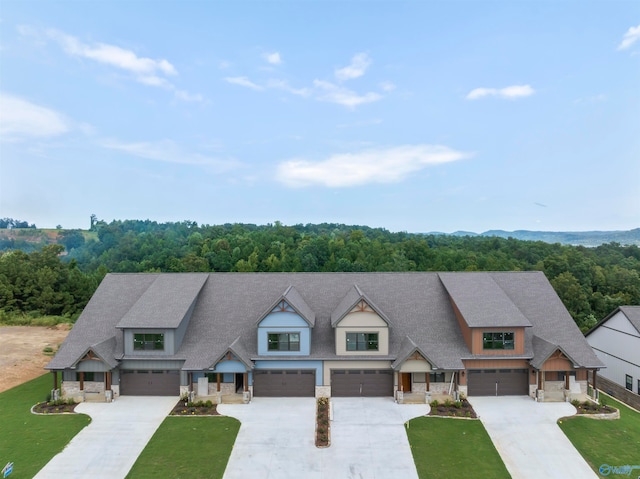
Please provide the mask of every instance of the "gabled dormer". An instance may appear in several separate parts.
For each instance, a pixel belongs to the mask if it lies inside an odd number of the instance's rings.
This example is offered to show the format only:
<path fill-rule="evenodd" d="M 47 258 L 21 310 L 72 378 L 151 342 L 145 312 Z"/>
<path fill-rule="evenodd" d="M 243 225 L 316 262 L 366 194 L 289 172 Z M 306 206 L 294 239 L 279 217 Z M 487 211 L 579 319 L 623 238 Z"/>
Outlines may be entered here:
<path fill-rule="evenodd" d="M 331 324 L 335 331 L 335 340 L 336 354 L 341 355 L 368 356 L 387 356 L 389 351 L 389 334 L 390 320 L 357 285 L 354 285 L 331 314 Z"/>
<path fill-rule="evenodd" d="M 285 292 L 273 303 L 269 306 L 257 321 L 258 347 L 258 354 L 269 356 L 304 356 L 310 354 L 312 330 L 315 324 L 315 314 L 307 304 L 299 293 L 293 286 L 289 286 Z"/>

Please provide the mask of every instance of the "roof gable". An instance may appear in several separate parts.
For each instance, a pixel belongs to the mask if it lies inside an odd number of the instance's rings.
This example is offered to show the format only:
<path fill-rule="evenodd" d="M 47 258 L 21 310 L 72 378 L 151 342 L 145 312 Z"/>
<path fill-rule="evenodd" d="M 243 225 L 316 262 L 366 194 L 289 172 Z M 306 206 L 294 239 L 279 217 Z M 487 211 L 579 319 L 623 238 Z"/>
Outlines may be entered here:
<path fill-rule="evenodd" d="M 388 326 L 392 326 L 389 319 L 361 290 L 355 283 L 331 314 L 331 326 L 335 328 L 341 320 L 356 308 L 357 311 L 360 311 L 359 304 L 364 303 L 384 321 Z M 363 306 L 362 311 L 367 311 Z"/>
<path fill-rule="evenodd" d="M 405 361 L 411 357 L 415 353 L 419 353 L 432 367 L 437 369 L 437 365 L 432 361 L 429 358 L 424 352 L 412 339 L 407 336 L 403 339 L 400 350 L 396 359 L 392 364 L 392 368 L 395 370 L 399 369 Z"/>
<path fill-rule="evenodd" d="M 315 326 L 315 314 L 313 311 L 304 300 L 300 294 L 291 284 L 286 290 L 259 318 L 255 324 L 259 324 L 267 316 L 272 313 L 283 312 L 295 312 L 312 328 Z"/>

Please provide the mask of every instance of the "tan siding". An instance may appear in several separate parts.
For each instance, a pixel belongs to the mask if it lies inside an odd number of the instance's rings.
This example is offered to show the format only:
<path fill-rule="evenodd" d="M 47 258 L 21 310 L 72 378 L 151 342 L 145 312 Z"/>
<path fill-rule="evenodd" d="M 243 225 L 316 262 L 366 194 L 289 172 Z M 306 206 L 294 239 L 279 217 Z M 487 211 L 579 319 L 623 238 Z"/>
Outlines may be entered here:
<path fill-rule="evenodd" d="M 387 327 L 387 323 L 374 312 L 368 312 L 352 311 L 345 316 L 338 324 L 338 327 Z"/>
<path fill-rule="evenodd" d="M 426 360 L 422 359 L 407 359 L 402 365 L 400 369 L 401 372 L 426 372 L 431 371 L 431 366 Z"/>
<path fill-rule="evenodd" d="M 471 350 L 472 354 L 482 354 L 499 356 L 504 355 L 524 354 L 524 328 L 521 327 L 517 328 L 472 328 L 472 346 Z M 483 349 L 483 332 L 504 332 L 514 332 L 514 350 L 490 350 L 488 351 Z"/>
<path fill-rule="evenodd" d="M 367 327 L 343 327 L 341 326 L 336 328 L 335 336 L 336 340 L 336 355 L 359 356 L 375 356 L 377 355 L 384 356 L 388 355 L 389 332 L 387 327 L 382 328 L 373 326 Z M 355 333 L 353 332 L 378 333 L 378 351 L 346 351 L 346 332 Z"/>

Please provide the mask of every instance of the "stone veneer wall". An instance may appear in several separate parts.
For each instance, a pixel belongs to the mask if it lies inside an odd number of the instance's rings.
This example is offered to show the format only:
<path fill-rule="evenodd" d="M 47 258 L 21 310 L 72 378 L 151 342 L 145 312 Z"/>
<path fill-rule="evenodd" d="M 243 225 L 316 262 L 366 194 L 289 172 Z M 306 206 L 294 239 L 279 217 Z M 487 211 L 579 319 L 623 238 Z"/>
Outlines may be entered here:
<path fill-rule="evenodd" d="M 599 375 L 598 374 L 597 381 L 598 390 L 599 389 L 630 406 L 640 411 L 640 395 L 636 394 L 622 386 L 619 385 Z"/>
<path fill-rule="evenodd" d="M 79 402 L 85 401 L 83 393 L 96 393 L 100 394 L 105 392 L 104 386 L 105 388 L 104 382 L 84 381 L 84 390 L 80 391 L 80 381 L 63 381 L 61 387 L 61 393 L 63 398 L 72 398 Z"/>
<path fill-rule="evenodd" d="M 329 386 L 316 386 L 315 389 L 315 396 L 316 398 L 325 397 L 331 397 L 331 387 Z"/>

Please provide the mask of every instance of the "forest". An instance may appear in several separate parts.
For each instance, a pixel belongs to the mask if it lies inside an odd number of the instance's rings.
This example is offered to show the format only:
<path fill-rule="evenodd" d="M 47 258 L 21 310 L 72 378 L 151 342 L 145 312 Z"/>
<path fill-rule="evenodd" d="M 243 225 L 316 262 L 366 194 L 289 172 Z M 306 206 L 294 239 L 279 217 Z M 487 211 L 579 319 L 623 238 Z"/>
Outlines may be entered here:
<path fill-rule="evenodd" d="M 467 271 L 499 271 L 534 270 L 543 271 L 583 332 L 620 305 L 640 305 L 640 247 L 609 243 L 594 247 L 571 246 L 510 238 L 391 232 L 381 228 L 335 224 L 313 224 L 285 226 L 278 222 L 265 225 L 242 224 L 202 225 L 189 221 L 166 223 L 144 220 L 115 220 L 109 223 L 92 218 L 90 230 L 58 230 L 53 237 L 36 244 L 17 239 L 5 240 L 0 245 L 0 322 L 15 324 L 43 317 L 74 322 L 107 272 L 284 272 Z"/>

